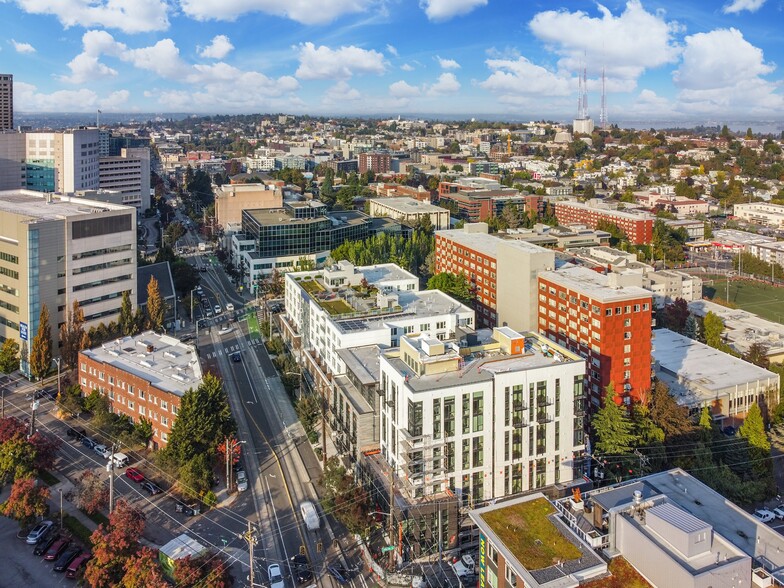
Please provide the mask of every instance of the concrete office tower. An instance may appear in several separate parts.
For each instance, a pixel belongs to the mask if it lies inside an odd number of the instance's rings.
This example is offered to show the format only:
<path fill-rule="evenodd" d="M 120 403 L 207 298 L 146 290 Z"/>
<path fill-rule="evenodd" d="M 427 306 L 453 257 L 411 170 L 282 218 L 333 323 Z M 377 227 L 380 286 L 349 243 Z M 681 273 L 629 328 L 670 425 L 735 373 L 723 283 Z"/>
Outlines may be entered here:
<path fill-rule="evenodd" d="M 118 319 L 123 291 L 130 291 L 132 301 L 136 300 L 137 267 L 136 262 L 136 210 L 132 207 L 102 203 L 78 198 L 60 197 L 28 190 L 0 191 L 0 339 L 12 338 L 29 346 L 37 330 L 41 305 L 46 304 L 50 314 L 51 336 L 56 342 L 58 335 L 58 326 L 66 320 L 66 309 L 70 309 L 74 300 L 78 300 L 84 312 L 86 329 Z"/>
<path fill-rule="evenodd" d="M 93 190 L 99 188 L 99 144 L 100 140 L 98 129 L 92 128 L 83 128 L 55 134 L 55 166 L 59 168 L 57 191 L 61 193 L 72 193 L 78 190 Z"/>
<path fill-rule="evenodd" d="M 13 75 L 9 74 L 0 74 L 0 131 L 13 129 L 14 125 L 13 108 Z"/>
<path fill-rule="evenodd" d="M 99 161 L 99 184 L 101 189 L 121 192 L 123 196 L 123 204 L 136 207 L 140 212 L 150 208 L 150 155 L 149 148 L 123 148 L 119 157 L 101 157 Z"/>
<path fill-rule="evenodd" d="M 26 180 L 26 169 L 24 161 L 25 157 L 25 135 L 20 133 L 6 133 L 0 132 L 0 190 L 10 190 L 24 188 Z"/>

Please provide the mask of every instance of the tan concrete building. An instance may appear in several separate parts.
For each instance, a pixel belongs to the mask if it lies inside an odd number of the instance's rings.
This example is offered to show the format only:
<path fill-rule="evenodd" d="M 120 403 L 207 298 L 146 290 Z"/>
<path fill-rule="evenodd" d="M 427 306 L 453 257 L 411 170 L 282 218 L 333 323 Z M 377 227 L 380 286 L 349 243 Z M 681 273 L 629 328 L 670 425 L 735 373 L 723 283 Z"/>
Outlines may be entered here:
<path fill-rule="evenodd" d="M 40 193 L 28 190 L 0 191 L 0 339 L 14 338 L 23 346 L 30 343 L 37 330 L 41 307 L 45 303 L 49 311 L 52 339 L 56 340 L 59 328 L 74 300 L 78 300 L 84 312 L 86 329 L 116 320 L 119 314 L 123 291 L 129 291 L 133 302 L 136 298 L 137 279 L 136 250 L 136 210 L 132 207 Z"/>
<path fill-rule="evenodd" d="M 369 215 L 375 217 L 390 217 L 402 221 L 411 226 L 415 226 L 423 216 L 429 217 L 434 230 L 448 229 L 450 225 L 450 215 L 449 210 L 424 202 L 407 197 L 396 197 L 381 199 L 369 199 Z"/>
<path fill-rule="evenodd" d="M 251 184 L 228 184 L 215 189 L 215 213 L 218 224 L 225 227 L 230 223 L 242 223 L 242 210 L 259 209 L 274 209 L 283 207 L 283 196 L 281 188 L 272 184 L 255 183 Z"/>

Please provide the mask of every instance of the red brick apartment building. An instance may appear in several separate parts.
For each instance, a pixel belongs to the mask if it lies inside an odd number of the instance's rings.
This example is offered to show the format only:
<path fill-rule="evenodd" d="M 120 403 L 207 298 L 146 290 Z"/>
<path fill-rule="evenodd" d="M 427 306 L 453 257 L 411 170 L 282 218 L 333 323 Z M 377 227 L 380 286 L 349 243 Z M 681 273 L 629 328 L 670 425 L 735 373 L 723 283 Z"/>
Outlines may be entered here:
<path fill-rule="evenodd" d="M 360 153 L 358 156 L 358 170 L 360 174 L 370 170 L 377 174 L 382 173 L 388 173 L 391 169 L 391 155 L 387 153 L 367 152 L 369 153 Z"/>
<path fill-rule="evenodd" d="M 485 221 L 495 216 L 499 216 L 507 204 L 515 205 L 527 212 L 531 211 L 540 212 L 543 208 L 543 200 L 541 196 L 535 195 L 524 195 L 516 190 L 503 188 L 496 190 L 474 190 L 462 187 L 458 190 L 453 190 L 458 184 L 442 182 L 439 186 L 439 202 L 443 206 L 453 203 L 457 209 L 457 216 L 469 222 L 476 222 Z"/>
<path fill-rule="evenodd" d="M 109 399 L 111 409 L 114 413 L 127 416 L 135 423 L 143 416 L 152 423 L 154 447 L 165 445 L 178 412 L 182 396 L 189 389 L 198 387 L 202 380 L 201 367 L 194 347 L 180 342 L 177 338 L 149 331 L 133 337 L 126 337 L 79 353 L 79 383 L 84 396 L 96 390 Z"/>
<path fill-rule="evenodd" d="M 468 224 L 462 229 L 439 231 L 435 232 L 435 271 L 465 275 L 475 292 L 476 324 L 481 327 L 508 326 L 518 330 L 537 330 L 536 277 L 537 272 L 555 268 L 554 253 L 550 250 L 523 241 L 506 239 L 487 233 L 487 225 L 483 223 Z"/>
<path fill-rule="evenodd" d="M 626 402 L 640 400 L 644 392 L 651 389 L 652 293 L 639 287 L 624 287 L 616 285 L 617 274 L 603 275 L 583 267 L 572 267 L 563 270 L 540 273 L 538 280 L 538 330 L 542 334 L 585 358 L 589 397 L 594 405 L 598 406 L 607 386 L 612 382 L 619 398 Z"/>
<path fill-rule="evenodd" d="M 568 201 L 557 201 L 555 205 L 555 215 L 560 225 L 566 225 L 575 223 L 584 224 L 594 229 L 598 228 L 599 222 L 603 220 L 617 225 L 626 235 L 632 244 L 648 245 L 651 241 L 655 217 L 649 214 L 639 214 L 628 212 L 594 207 L 583 203 Z"/>

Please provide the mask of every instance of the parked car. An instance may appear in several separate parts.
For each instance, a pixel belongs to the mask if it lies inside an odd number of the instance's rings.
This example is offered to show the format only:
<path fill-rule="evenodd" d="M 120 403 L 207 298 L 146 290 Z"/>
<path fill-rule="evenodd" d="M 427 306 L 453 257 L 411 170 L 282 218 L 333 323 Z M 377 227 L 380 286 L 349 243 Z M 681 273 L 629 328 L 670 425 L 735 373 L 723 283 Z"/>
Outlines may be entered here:
<path fill-rule="evenodd" d="M 220 305 L 216 304 L 215 306 L 214 304 L 214 312 L 217 316 L 218 315 L 222 313 L 222 309 Z"/>
<path fill-rule="evenodd" d="M 98 444 L 93 447 L 93 450 L 98 454 L 107 459 L 111 457 L 112 452 L 104 445 Z"/>
<path fill-rule="evenodd" d="M 248 488 L 248 479 L 246 473 L 243 471 L 239 471 L 237 474 L 237 490 L 240 492 L 246 491 Z"/>
<path fill-rule="evenodd" d="M 138 469 L 134 468 L 127 468 L 125 472 L 125 476 L 137 483 L 141 483 L 145 480 L 144 476 Z"/>
<path fill-rule="evenodd" d="M 777 519 L 782 520 L 784 520 L 784 505 L 779 505 L 779 506 L 773 509 L 772 511 Z"/>
<path fill-rule="evenodd" d="M 297 583 L 302 584 L 310 581 L 314 577 L 307 558 L 305 555 L 297 554 L 291 558 L 291 576 Z"/>
<path fill-rule="evenodd" d="M 765 508 L 761 508 L 763 509 L 758 509 L 754 511 L 753 516 L 762 522 L 767 523 L 775 519 L 775 514 L 771 511 Z"/>
<path fill-rule="evenodd" d="M 26 538 L 26 543 L 30 545 L 35 545 L 45 538 L 52 528 L 54 524 L 51 520 L 43 520 L 36 525 L 29 533 Z"/>
<path fill-rule="evenodd" d="M 474 574 L 475 567 L 475 563 L 471 555 L 464 555 L 452 563 L 453 570 L 458 577 L 466 577 Z"/>
<path fill-rule="evenodd" d="M 54 572 L 64 572 L 68 566 L 82 551 L 81 547 L 77 546 L 72 546 L 65 551 L 57 560 L 54 565 Z"/>
<path fill-rule="evenodd" d="M 270 588 L 285 588 L 285 583 L 282 576 L 280 566 L 277 564 L 272 564 L 268 566 L 268 576 L 269 580 Z"/>
<path fill-rule="evenodd" d="M 45 554 L 54 542 L 59 539 L 59 535 L 53 532 L 50 532 L 37 544 L 33 551 L 34 555 L 39 557 Z"/>
<path fill-rule="evenodd" d="M 240 362 L 241 360 L 241 356 L 239 352 L 235 352 L 231 357 L 233 362 Z"/>
<path fill-rule="evenodd" d="M 194 504 L 187 505 L 179 501 L 176 501 L 175 508 L 175 512 L 182 513 L 188 516 L 195 516 L 200 514 L 200 506 L 194 503 Z"/>
<path fill-rule="evenodd" d="M 67 432 L 67 436 L 72 438 L 77 441 L 82 441 L 86 436 L 86 432 L 83 428 L 77 429 L 72 427 L 68 427 Z"/>
<path fill-rule="evenodd" d="M 60 538 L 51 545 L 44 555 L 44 561 L 53 561 L 59 558 L 59 557 L 67 548 L 70 544 L 70 540 L 61 536 Z"/>
<path fill-rule="evenodd" d="M 81 439 L 82 446 L 83 445 L 86 447 L 91 449 L 95 447 L 95 446 L 99 444 L 93 439 L 89 437 L 86 436 Z"/>
<path fill-rule="evenodd" d="M 79 572 L 81 568 L 85 567 L 87 562 L 92 558 L 91 552 L 83 552 L 72 560 L 68 567 L 66 571 L 66 577 L 72 579 L 76 577 Z"/>
<path fill-rule="evenodd" d="M 159 494 L 162 492 L 161 488 L 151 481 L 147 480 L 141 483 L 141 488 L 145 490 L 152 496 Z"/>
<path fill-rule="evenodd" d="M 193 335 L 187 334 L 180 338 L 180 341 L 184 343 L 190 341 L 194 339 Z"/>

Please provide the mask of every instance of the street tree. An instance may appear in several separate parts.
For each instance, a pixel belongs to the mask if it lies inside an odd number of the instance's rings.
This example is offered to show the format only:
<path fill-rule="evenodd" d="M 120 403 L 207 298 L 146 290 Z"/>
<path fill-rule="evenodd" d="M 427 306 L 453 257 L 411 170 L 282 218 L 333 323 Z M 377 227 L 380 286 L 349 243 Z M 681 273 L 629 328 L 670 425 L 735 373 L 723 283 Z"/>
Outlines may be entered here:
<path fill-rule="evenodd" d="M 143 513 L 123 500 L 117 500 L 114 511 L 110 514 L 108 524 L 102 523 L 92 534 L 90 539 L 93 546 L 93 557 L 87 564 L 84 575 L 85 582 L 92 588 L 112 588 L 120 584 L 126 573 L 125 567 L 130 558 L 135 555 L 140 548 L 139 540 L 144 529 L 145 521 Z"/>
<path fill-rule="evenodd" d="M 38 329 L 32 341 L 30 359 L 30 369 L 32 374 L 35 378 L 40 380 L 49 372 L 52 361 L 52 342 L 50 325 L 49 320 L 49 312 L 46 304 L 42 304 L 39 319 Z"/>
<path fill-rule="evenodd" d="M 62 443 L 59 437 L 49 435 L 40 431 L 37 431 L 27 440 L 33 448 L 35 455 L 33 465 L 37 471 L 51 469 L 54 465 L 57 453 Z"/>
<path fill-rule="evenodd" d="M 16 436 L 0 445 L 0 482 L 7 483 L 19 479 L 32 476 L 35 472 L 36 453 L 35 447 L 22 436 Z"/>
<path fill-rule="evenodd" d="M 125 573 L 120 584 L 120 588 L 159 588 L 167 585 L 161 566 L 158 559 L 158 551 L 145 546 L 143 546 L 134 554 L 129 557 L 126 562 L 124 568 Z"/>
<path fill-rule="evenodd" d="M 6 417 L 1 419 L 0 420 L 0 444 L 3 444 L 12 439 L 17 437 L 24 438 L 28 432 L 29 428 L 26 424 L 16 417 Z"/>
<path fill-rule="evenodd" d="M 764 454 L 769 454 L 771 446 L 770 442 L 765 431 L 765 425 L 760 408 L 757 403 L 753 403 L 749 408 L 743 423 L 738 430 L 738 434 L 747 440 L 750 447 L 758 450 Z"/>
<path fill-rule="evenodd" d="M 123 336 L 130 336 L 136 333 L 136 326 L 134 318 L 134 312 L 129 290 L 125 290 L 122 295 L 122 299 L 119 319 L 118 320 L 118 324 L 120 331 Z"/>
<path fill-rule="evenodd" d="M 84 399 L 81 393 L 80 385 L 76 384 L 61 389 L 56 401 L 57 407 L 64 413 L 68 415 L 77 416 L 84 410 Z"/>
<path fill-rule="evenodd" d="M 67 313 L 65 322 L 61 325 L 59 334 L 61 347 L 61 357 L 63 362 L 66 366 L 75 367 L 78 360 L 78 353 L 87 347 L 89 339 L 84 330 L 84 314 L 79 304 L 78 300 L 73 300 L 71 311 Z"/>
<path fill-rule="evenodd" d="M 0 348 L 0 371 L 6 374 L 16 371 L 19 367 L 20 360 L 19 353 L 20 350 L 19 345 L 13 338 L 7 338 Z"/>
<path fill-rule="evenodd" d="M 46 515 L 49 509 L 48 502 L 51 494 L 47 486 L 41 485 L 32 477 L 24 477 L 16 480 L 13 484 L 9 498 L 0 507 L 2 514 L 19 522 L 20 527 L 24 528 L 32 524 L 36 518 Z"/>
<path fill-rule="evenodd" d="M 599 453 L 609 455 L 622 455 L 630 452 L 634 443 L 633 425 L 625 410 L 615 402 L 616 393 L 612 382 L 606 388 L 606 393 L 603 407 L 595 413 L 591 423 L 596 434 L 596 448 Z"/>
<path fill-rule="evenodd" d="M 221 558 L 212 553 L 208 553 L 196 558 L 188 557 L 177 560 L 174 567 L 173 579 L 176 586 L 184 588 L 228 588 L 232 585 L 226 564 Z"/>
<path fill-rule="evenodd" d="M 161 295 L 158 282 L 154 276 L 151 276 L 147 286 L 147 328 L 157 331 L 162 330 L 164 322 L 165 310 L 165 302 Z"/>
<path fill-rule="evenodd" d="M 88 514 L 96 513 L 108 505 L 109 497 L 109 490 L 106 483 L 99 474 L 92 470 L 84 470 L 78 479 L 76 498 L 76 506 Z"/>
<path fill-rule="evenodd" d="M 356 484 L 353 478 L 335 456 L 328 460 L 320 481 L 324 491 L 322 496 L 321 503 L 326 513 L 331 514 L 352 533 L 360 534 L 366 532 L 369 522 L 368 517 L 369 503 L 367 493 L 360 484 Z"/>

